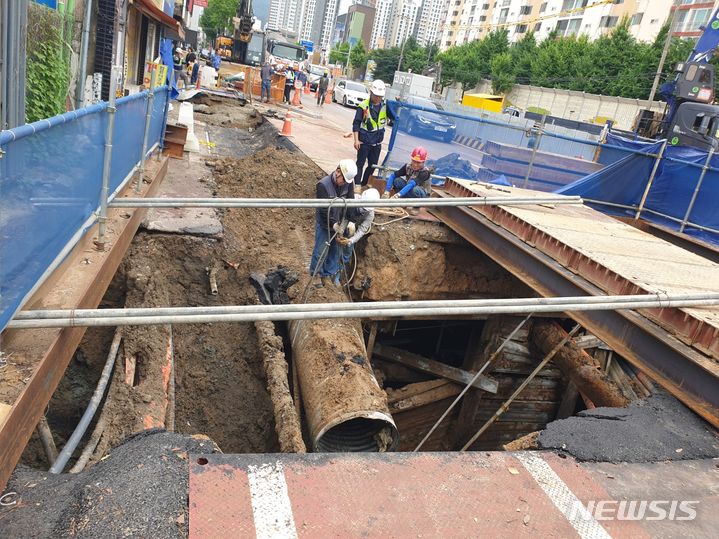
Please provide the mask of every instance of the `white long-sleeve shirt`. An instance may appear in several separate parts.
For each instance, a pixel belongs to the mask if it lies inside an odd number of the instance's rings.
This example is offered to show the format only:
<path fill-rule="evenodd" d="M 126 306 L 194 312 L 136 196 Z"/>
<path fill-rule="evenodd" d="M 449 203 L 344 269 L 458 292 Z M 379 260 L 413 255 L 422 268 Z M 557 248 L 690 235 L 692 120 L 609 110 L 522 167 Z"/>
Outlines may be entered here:
<path fill-rule="evenodd" d="M 358 212 L 361 219 L 359 222 L 355 221 L 356 228 L 353 236 L 349 238 L 350 245 L 354 245 L 363 237 L 368 233 L 373 222 L 375 213 L 373 208 L 364 209 L 363 208 Z M 349 220 L 345 218 L 341 225 L 342 230 L 346 230 Z"/>

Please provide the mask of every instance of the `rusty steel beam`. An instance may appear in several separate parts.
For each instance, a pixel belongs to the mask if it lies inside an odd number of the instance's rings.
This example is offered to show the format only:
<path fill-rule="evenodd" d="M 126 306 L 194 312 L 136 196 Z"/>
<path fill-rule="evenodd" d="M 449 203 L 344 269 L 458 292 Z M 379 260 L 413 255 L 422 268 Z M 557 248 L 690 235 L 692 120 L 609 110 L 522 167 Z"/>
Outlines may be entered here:
<path fill-rule="evenodd" d="M 45 352 L 27 384 L 13 405 L 5 420 L 0 426 L 0 493 L 4 490 L 8 480 L 27 444 L 51 397 L 58 385 L 85 332 L 85 327 L 60 329 L 51 345 Z M 77 308 L 96 308 L 104 295 L 136 232 L 145 215 L 146 210 L 135 210 L 130 219 L 117 218 L 122 231 L 114 241 L 103 266 L 95 275 L 95 279 L 85 286 L 82 296 L 77 303 Z M 164 159 L 144 195 L 151 196 L 156 193 L 167 171 L 167 158 Z M 56 271 L 62 273 L 67 262 L 72 263 L 72 254 Z M 93 227 L 84 237 L 91 238 Z"/>
<path fill-rule="evenodd" d="M 598 286 L 602 290 L 602 294 L 617 295 L 632 295 L 653 292 L 641 287 L 549 234 L 533 226 L 502 207 L 496 206 L 489 208 L 483 208 L 473 213 L 482 213 L 493 222 L 528 244 L 532 245 L 578 275 L 586 276 L 587 280 Z M 642 310 L 643 314 L 665 328 L 669 328 L 677 337 L 687 344 L 715 358 L 719 358 L 719 341 L 717 328 L 695 317 L 683 310 L 675 308 Z M 456 182 L 448 180 L 443 191 L 453 196 L 465 197 L 477 194 Z M 430 210 L 436 214 L 440 208 Z"/>
<path fill-rule="evenodd" d="M 719 367 L 714 361 L 674 336 L 653 321 L 634 311 L 587 311 L 568 314 L 637 367 L 644 371 L 685 404 L 717 428 L 719 428 Z M 508 229 L 494 222 L 478 211 L 468 208 L 448 207 L 432 209 L 432 213 L 472 244 L 543 296 L 606 295 L 605 291 L 593 284 L 536 247 L 527 243 Z M 436 190 L 438 196 L 450 196 L 445 191 Z"/>

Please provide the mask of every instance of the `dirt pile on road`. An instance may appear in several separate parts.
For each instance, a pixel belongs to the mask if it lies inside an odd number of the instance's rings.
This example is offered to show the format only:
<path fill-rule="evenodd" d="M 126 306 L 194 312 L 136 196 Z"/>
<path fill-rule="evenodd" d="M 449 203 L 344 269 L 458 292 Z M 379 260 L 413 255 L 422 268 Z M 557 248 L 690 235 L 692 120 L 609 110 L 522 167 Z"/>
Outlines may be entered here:
<path fill-rule="evenodd" d="M 252 106 L 240 106 L 239 100 L 211 95 L 199 95 L 190 101 L 194 106 L 195 115 L 197 120 L 213 125 L 231 128 L 245 129 L 254 128 L 262 122 L 262 117 Z"/>

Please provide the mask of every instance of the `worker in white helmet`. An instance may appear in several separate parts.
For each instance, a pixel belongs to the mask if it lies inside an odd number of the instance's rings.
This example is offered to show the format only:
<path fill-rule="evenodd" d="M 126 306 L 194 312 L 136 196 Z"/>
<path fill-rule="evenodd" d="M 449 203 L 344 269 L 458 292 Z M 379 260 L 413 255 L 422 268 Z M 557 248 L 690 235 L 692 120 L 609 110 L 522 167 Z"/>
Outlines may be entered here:
<path fill-rule="evenodd" d="M 346 278 L 349 278 L 349 270 L 355 244 L 361 239 L 370 231 L 375 215 L 375 208 L 371 206 L 364 207 L 350 208 L 345 219 L 341 223 L 340 228 L 344 230 L 344 234 L 340 235 L 337 240 L 341 247 L 341 260 L 348 273 Z M 380 195 L 378 189 L 370 188 L 362 192 L 361 199 L 370 202 L 380 200 Z"/>
<path fill-rule="evenodd" d="M 317 208 L 315 224 L 315 243 L 309 269 L 310 275 L 319 274 L 323 286 L 339 283 L 339 243 L 335 240 L 344 234 L 343 222 L 346 217 L 344 213 L 345 206 L 339 201 L 329 208 Z M 316 186 L 316 198 L 333 200 L 342 198 L 346 199 L 354 196 L 352 187 L 357 170 L 354 162 L 350 159 L 343 159 L 332 173 L 321 179 Z"/>
<path fill-rule="evenodd" d="M 354 140 L 354 147 L 357 152 L 356 164 L 358 172 L 355 178 L 355 192 L 361 192 L 362 187 L 367 185 L 370 174 L 379 160 L 387 122 L 387 108 L 385 98 L 386 89 L 384 81 L 378 79 L 372 82 L 369 88 L 370 96 L 359 105 L 356 112 L 352 128 Z"/>

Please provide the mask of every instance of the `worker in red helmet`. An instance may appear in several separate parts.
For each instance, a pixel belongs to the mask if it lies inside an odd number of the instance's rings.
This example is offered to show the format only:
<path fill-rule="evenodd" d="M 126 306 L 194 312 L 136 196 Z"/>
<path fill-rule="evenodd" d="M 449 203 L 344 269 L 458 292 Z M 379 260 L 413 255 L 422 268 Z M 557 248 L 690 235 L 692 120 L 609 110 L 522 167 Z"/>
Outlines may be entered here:
<path fill-rule="evenodd" d="M 403 166 L 398 170 L 389 174 L 386 181 L 386 187 L 382 198 L 425 198 L 430 196 L 431 192 L 431 172 L 425 165 L 427 158 L 427 151 L 422 147 L 416 147 L 411 154 L 411 159 L 409 163 Z"/>

